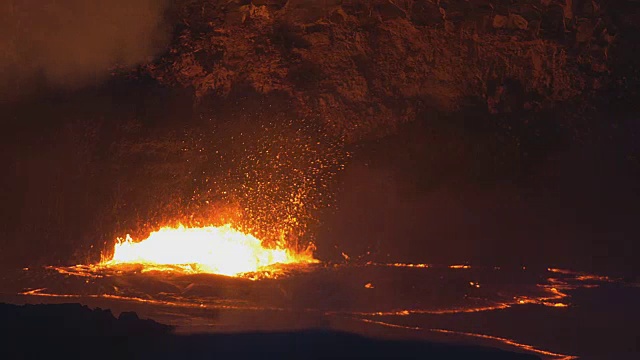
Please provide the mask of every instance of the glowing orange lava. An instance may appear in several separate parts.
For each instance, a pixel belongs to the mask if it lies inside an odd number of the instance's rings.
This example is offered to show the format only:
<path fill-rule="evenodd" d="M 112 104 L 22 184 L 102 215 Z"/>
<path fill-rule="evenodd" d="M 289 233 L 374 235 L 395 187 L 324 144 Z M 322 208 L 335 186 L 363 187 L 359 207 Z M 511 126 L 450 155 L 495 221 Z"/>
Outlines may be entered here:
<path fill-rule="evenodd" d="M 187 272 L 206 273 L 230 276 L 238 276 L 249 273 L 254 273 L 276 264 L 288 264 L 317 262 L 310 251 L 299 253 L 281 247 L 270 249 L 263 246 L 261 241 L 252 235 L 241 232 L 228 225 L 191 228 L 183 226 L 175 227 L 165 227 L 151 233 L 148 238 L 139 242 L 134 242 L 129 236 L 124 240 L 120 240 L 115 246 L 113 257 L 101 263 L 106 266 L 127 265 L 142 265 L 145 270 L 182 270 Z"/>

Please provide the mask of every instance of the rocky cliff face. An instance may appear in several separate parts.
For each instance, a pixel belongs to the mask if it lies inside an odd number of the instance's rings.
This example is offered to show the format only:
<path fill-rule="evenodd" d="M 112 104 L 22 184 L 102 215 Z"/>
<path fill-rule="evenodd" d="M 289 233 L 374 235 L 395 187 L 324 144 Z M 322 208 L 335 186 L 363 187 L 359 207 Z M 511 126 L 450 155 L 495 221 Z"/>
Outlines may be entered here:
<path fill-rule="evenodd" d="M 592 264 L 592 254 L 631 254 L 638 191 L 640 162 L 636 104 L 638 99 L 640 2 L 636 0 L 581 1 L 545 0 L 366 1 L 362 0 L 175 0 L 169 13 L 173 34 L 169 49 L 152 63 L 142 66 L 143 75 L 131 80 L 130 68 L 97 88 L 49 94 L 47 89 L 16 104 L 1 104 L 4 123 L 1 157 L 5 166 L 1 184 L 8 190 L 0 226 L 0 263 L 27 265 L 73 261 L 66 264 L 98 261 L 101 250 L 112 250 L 115 237 L 130 233 L 136 238 L 176 220 L 188 223 L 209 222 L 214 215 L 241 208 L 251 227 L 280 233 L 283 228 L 306 241 L 299 233 L 318 234 L 318 250 L 334 249 L 330 242 L 376 237 L 350 233 L 373 223 L 393 223 L 401 231 L 419 222 L 408 216 L 439 206 L 443 199 L 426 195 L 446 187 L 458 191 L 511 184 L 518 198 L 527 199 L 528 193 L 549 198 L 538 213 L 549 213 L 549 234 L 537 222 L 496 242 L 466 241 L 452 246 L 441 220 L 430 223 L 437 233 L 423 232 L 404 238 L 438 238 L 442 244 L 440 259 L 432 241 L 427 258 L 437 262 L 460 261 L 458 249 L 463 246 L 472 256 L 486 250 L 494 260 L 498 247 L 510 262 L 516 252 L 533 253 L 572 257 L 576 248 L 582 249 L 586 264 Z M 389 200 L 376 194 L 395 193 L 395 187 L 377 187 L 377 173 L 357 169 L 376 160 L 381 174 L 397 173 L 398 187 L 416 188 L 416 206 L 386 207 Z M 580 224 L 602 224 L 597 232 L 589 225 L 563 253 L 557 249 L 558 219 L 574 219 L 573 208 L 582 208 Z M 513 224 L 528 223 L 530 204 L 525 200 L 504 210 Z M 449 213 L 453 235 L 467 219 L 471 199 Z M 319 215 L 344 196 L 348 199 L 338 207 L 350 209 L 325 222 Z M 336 228 L 344 224 L 347 232 L 322 234 L 314 228 L 316 219 Z M 485 209 L 485 200 L 478 200 L 477 211 L 489 214 L 488 225 L 503 217 Z M 344 178 L 345 187 L 362 190 L 350 198 L 335 189 Z M 358 141 L 385 135 L 413 119 L 393 136 L 371 142 Z M 398 236 L 375 240 L 400 249 Z M 522 248 L 512 238 L 532 238 L 531 248 Z M 415 256 L 415 242 L 405 242 L 406 254 Z M 353 226 L 362 208 L 362 227 Z M 613 233 L 621 239 L 609 246 Z M 423 261 L 419 254 L 406 261 Z M 600 259 L 619 263 L 614 256 Z M 337 174 L 346 168 L 354 174 Z"/>
<path fill-rule="evenodd" d="M 387 132 L 403 122 L 412 120 L 421 106 L 453 112 L 471 104 L 492 113 L 529 111 L 552 107 L 558 103 L 588 95 L 610 84 L 610 51 L 616 43 L 617 26 L 608 9 L 597 1 L 561 0 L 243 0 L 220 1 L 182 0 L 174 7 L 174 15 L 179 24 L 173 44 L 168 54 L 146 69 L 151 75 L 165 84 L 192 88 L 198 101 L 211 96 L 228 96 L 239 89 L 248 89 L 264 94 L 276 93 L 286 94 L 301 117 L 317 116 L 332 134 L 351 139 Z"/>

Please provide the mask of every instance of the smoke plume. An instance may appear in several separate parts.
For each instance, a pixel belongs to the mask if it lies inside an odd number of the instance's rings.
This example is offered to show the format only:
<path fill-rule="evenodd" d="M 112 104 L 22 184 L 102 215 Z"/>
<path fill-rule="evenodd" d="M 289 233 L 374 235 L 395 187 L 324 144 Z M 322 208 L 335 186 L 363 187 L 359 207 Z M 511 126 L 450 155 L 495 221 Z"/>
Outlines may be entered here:
<path fill-rule="evenodd" d="M 166 0 L 120 0 L 98 1 L 74 0 L 0 0 L 0 100 L 12 100 L 40 85 L 67 88 L 72 88 L 103 80 L 114 66 L 131 67 L 147 61 L 163 49 L 169 39 L 163 19 L 168 4 Z"/>

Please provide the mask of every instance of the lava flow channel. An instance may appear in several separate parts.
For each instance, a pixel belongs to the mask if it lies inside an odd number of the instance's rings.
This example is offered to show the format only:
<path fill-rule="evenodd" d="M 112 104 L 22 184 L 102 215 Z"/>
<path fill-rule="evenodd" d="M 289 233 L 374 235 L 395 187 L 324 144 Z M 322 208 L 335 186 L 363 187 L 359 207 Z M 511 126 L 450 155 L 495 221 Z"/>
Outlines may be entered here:
<path fill-rule="evenodd" d="M 231 276 L 239 276 L 243 274 L 257 272 L 272 265 L 279 264 L 311 263 L 316 261 L 310 251 L 300 253 L 281 247 L 271 249 L 264 247 L 261 241 L 251 234 L 246 234 L 233 228 L 229 225 L 192 228 L 181 226 L 176 228 L 166 227 L 151 233 L 148 238 L 139 242 L 135 242 L 128 236 L 116 244 L 112 258 L 103 261 L 102 265 L 107 266 L 130 265 L 141 265 L 148 270 L 180 269 L 184 271 L 200 273 L 207 273 Z"/>

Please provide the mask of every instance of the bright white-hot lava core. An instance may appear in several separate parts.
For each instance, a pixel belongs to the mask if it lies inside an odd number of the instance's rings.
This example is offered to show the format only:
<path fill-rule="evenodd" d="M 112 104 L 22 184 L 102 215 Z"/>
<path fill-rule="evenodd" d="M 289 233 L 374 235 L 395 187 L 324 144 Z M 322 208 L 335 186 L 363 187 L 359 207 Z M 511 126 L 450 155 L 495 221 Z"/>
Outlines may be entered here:
<path fill-rule="evenodd" d="M 115 250 L 112 258 L 102 263 L 107 266 L 129 264 L 135 264 L 153 268 L 172 266 L 202 273 L 208 273 L 232 276 L 255 272 L 271 265 L 280 264 L 307 263 L 316 262 L 310 251 L 300 253 L 282 248 L 266 248 L 259 239 L 250 234 L 246 234 L 235 229 L 230 225 L 192 228 L 181 226 L 175 228 L 165 227 L 151 233 L 148 238 L 139 242 L 134 242 L 129 236 L 115 245 Z"/>

